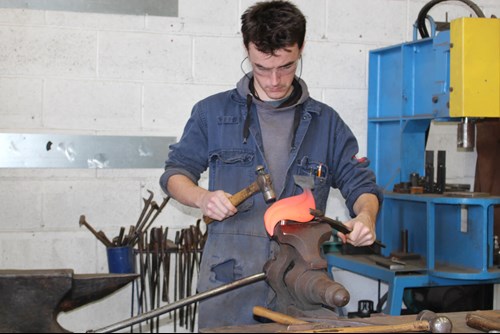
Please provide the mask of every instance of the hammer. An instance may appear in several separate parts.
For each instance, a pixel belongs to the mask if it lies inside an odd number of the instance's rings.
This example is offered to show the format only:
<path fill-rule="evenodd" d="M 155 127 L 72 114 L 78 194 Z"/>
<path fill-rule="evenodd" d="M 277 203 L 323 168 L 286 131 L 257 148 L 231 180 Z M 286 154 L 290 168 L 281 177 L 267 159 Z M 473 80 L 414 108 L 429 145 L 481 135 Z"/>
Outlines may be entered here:
<path fill-rule="evenodd" d="M 329 327 L 316 323 L 310 323 L 311 328 L 309 330 L 306 326 L 308 322 L 293 318 L 287 315 L 272 311 L 267 310 L 261 307 L 253 308 L 254 314 L 265 317 L 279 323 L 290 325 L 286 332 L 295 333 L 293 332 L 310 333 L 328 332 L 343 333 L 391 333 L 414 332 L 450 333 L 452 330 L 452 324 L 449 318 L 443 316 L 439 316 L 433 312 L 426 310 L 420 312 L 417 316 L 415 321 L 407 323 L 390 325 L 372 325 L 367 323 L 357 327 Z M 299 327 L 299 330 L 293 330 L 291 326 Z"/>
<path fill-rule="evenodd" d="M 432 333 L 451 333 L 453 328 L 451 320 L 445 316 L 440 316 L 433 312 L 429 310 L 424 310 L 417 314 L 417 320 L 421 320 L 428 321 L 430 329 Z"/>
<path fill-rule="evenodd" d="M 480 314 L 471 313 L 467 313 L 466 318 L 466 323 L 469 327 L 486 332 L 494 330 L 500 330 L 500 319 L 480 315 Z"/>
<path fill-rule="evenodd" d="M 263 194 L 265 202 L 268 203 L 275 200 L 276 196 L 273 188 L 271 179 L 270 175 L 265 173 L 263 165 L 258 165 L 255 172 L 257 176 L 256 181 L 255 181 L 247 187 L 241 190 L 229 198 L 230 202 L 236 207 L 237 206 L 257 192 L 261 191 Z M 204 222 L 208 225 L 214 221 L 212 218 L 205 216 L 203 218 Z"/>

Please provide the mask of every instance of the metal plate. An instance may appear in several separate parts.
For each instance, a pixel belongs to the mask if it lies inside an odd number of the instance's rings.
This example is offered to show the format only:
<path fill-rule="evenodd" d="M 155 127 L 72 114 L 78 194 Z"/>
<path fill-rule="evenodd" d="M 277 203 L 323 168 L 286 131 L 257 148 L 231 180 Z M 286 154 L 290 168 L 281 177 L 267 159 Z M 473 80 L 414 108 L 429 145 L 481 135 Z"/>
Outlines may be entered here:
<path fill-rule="evenodd" d="M 178 0 L 95 0 L 91 1 L 87 0 L 52 0 L 48 1 L 34 0 L 2 0 L 0 3 L 0 8 L 21 8 L 47 10 L 86 12 L 113 14 L 144 15 L 163 16 L 174 17 L 178 16 Z"/>
<path fill-rule="evenodd" d="M 81 135 L 39 134 L 24 134 L 2 133 L 0 137 L 0 168 L 163 168 L 169 151 L 169 145 L 175 143 L 175 137 L 112 136 Z"/>

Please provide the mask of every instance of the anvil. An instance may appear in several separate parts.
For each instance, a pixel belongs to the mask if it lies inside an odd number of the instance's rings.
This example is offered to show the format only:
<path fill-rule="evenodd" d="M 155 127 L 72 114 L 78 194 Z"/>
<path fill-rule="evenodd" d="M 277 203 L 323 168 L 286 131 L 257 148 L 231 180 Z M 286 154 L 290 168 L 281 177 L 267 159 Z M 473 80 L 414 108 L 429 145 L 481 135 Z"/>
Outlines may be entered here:
<path fill-rule="evenodd" d="M 72 269 L 56 269 L 54 270 L 0 270 L 0 332 L 12 333 L 19 332 L 29 333 L 38 332 L 70 332 L 57 323 L 57 314 L 62 311 L 69 311 L 109 295 L 135 279 L 138 274 L 74 274 Z"/>

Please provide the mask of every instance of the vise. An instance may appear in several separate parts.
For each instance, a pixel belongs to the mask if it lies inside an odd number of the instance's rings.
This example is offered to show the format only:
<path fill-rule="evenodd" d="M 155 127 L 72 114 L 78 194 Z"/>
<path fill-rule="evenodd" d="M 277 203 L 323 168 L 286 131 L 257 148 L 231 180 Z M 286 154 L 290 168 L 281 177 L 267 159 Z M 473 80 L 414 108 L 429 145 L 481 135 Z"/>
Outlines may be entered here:
<path fill-rule="evenodd" d="M 135 279 L 139 275 L 133 274 L 81 274 L 75 275 L 71 269 L 58 269 L 54 270 L 0 270 L 0 332 L 10 333 L 23 332 L 27 333 L 42 332 L 56 333 L 61 332 L 70 332 L 57 323 L 57 314 L 62 311 L 66 312 L 102 298 L 114 292 Z"/>
<path fill-rule="evenodd" d="M 268 261 L 263 268 L 267 276 L 266 280 L 276 293 L 276 311 L 288 314 L 299 314 L 304 311 L 324 311 L 323 305 L 333 308 L 346 306 L 350 299 L 349 292 L 341 285 L 327 275 L 327 262 L 321 255 L 320 249 L 322 244 L 330 239 L 332 232 L 331 227 L 325 223 L 314 221 L 303 223 L 290 220 L 283 220 L 275 226 L 273 238 L 279 243 L 279 250 L 276 257 Z"/>

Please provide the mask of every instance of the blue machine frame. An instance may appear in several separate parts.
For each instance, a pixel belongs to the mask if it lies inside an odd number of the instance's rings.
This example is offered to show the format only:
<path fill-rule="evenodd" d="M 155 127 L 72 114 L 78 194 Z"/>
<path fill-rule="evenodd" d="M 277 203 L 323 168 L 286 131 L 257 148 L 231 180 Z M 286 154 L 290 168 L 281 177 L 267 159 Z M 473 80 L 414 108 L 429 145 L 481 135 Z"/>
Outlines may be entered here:
<path fill-rule="evenodd" d="M 377 224 L 377 237 L 387 245 L 381 255 L 387 256 L 401 248 L 401 230 L 409 230 L 408 251 L 421 255 L 422 261 L 398 270 L 391 270 L 378 265 L 364 255 L 343 255 L 339 253 L 327 253 L 326 256 L 330 271 L 334 267 L 350 271 L 367 277 L 384 281 L 388 284 L 388 298 L 384 312 L 393 315 L 400 315 L 404 288 L 500 283 L 500 269 L 493 265 L 493 207 L 500 204 L 500 197 L 449 197 L 444 195 L 430 194 L 415 195 L 386 192 L 384 201 Z M 371 51 L 369 57 L 368 132 L 368 155 L 379 184 L 387 191 L 391 191 L 396 183 L 408 182 L 411 173 L 425 174 L 425 149 L 427 132 L 433 120 L 453 120 L 449 117 L 450 31 L 443 31 L 433 37 Z"/>

